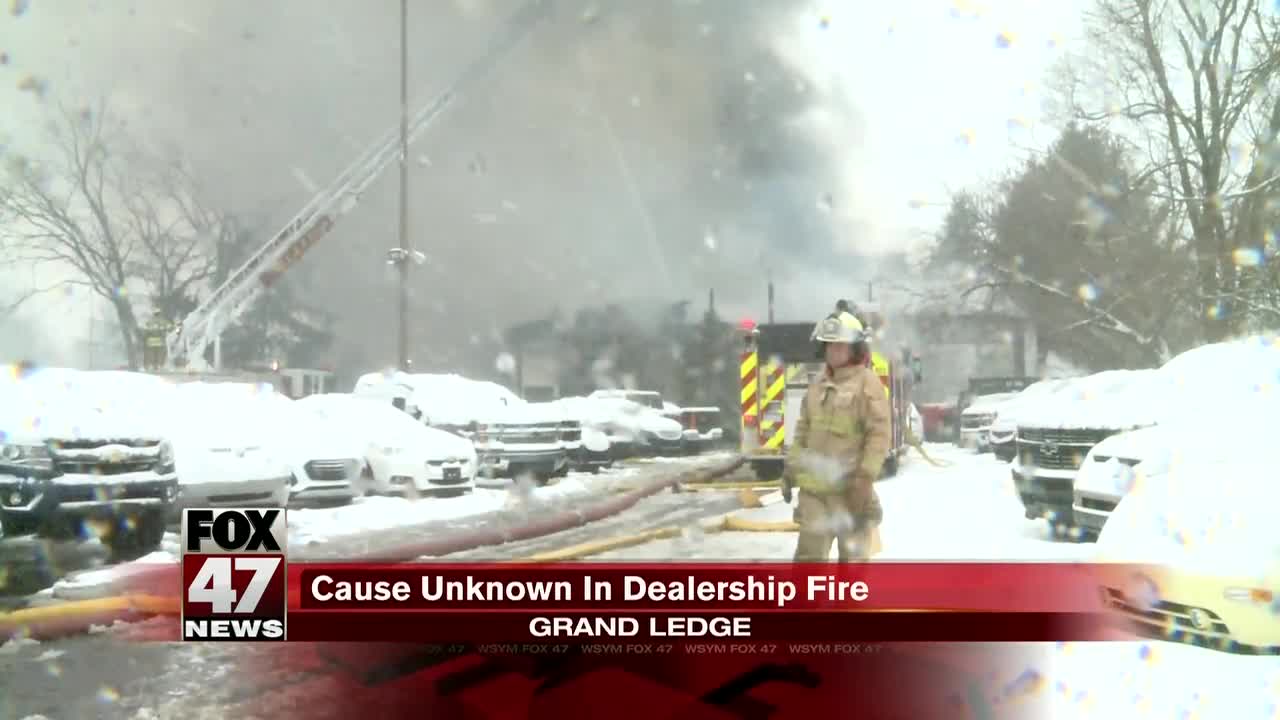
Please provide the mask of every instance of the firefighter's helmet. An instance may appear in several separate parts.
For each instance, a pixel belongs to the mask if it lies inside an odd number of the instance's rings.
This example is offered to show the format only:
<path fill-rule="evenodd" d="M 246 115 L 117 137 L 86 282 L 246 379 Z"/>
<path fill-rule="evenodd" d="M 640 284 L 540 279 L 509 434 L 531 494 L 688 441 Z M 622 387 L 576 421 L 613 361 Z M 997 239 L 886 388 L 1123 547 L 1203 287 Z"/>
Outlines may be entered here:
<path fill-rule="evenodd" d="M 816 325 L 810 339 L 817 343 L 836 343 L 852 345 L 865 342 L 867 338 L 863 325 L 852 314 L 845 312 L 831 314 Z"/>

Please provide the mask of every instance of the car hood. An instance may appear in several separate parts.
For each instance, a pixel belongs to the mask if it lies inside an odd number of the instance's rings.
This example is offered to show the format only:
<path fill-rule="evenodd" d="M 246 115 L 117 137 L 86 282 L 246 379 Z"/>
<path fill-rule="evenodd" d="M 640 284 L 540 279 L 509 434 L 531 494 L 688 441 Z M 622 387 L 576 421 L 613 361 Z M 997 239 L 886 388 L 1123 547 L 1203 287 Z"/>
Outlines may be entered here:
<path fill-rule="evenodd" d="M 1100 557 L 1111 561 L 1151 563 L 1206 572 L 1216 576 L 1238 575 L 1280 582 L 1280 537 L 1274 531 L 1274 509 L 1280 502 L 1280 489 L 1258 469 L 1266 459 L 1255 453 L 1225 461 L 1218 457 L 1198 457 L 1194 452 L 1169 472 L 1143 477 L 1141 473 L 1126 496 L 1109 517 L 1097 542 Z M 1223 482 L 1205 482 L 1209 478 L 1222 478 Z"/>
<path fill-rule="evenodd" d="M 1103 372 L 1086 378 L 1048 396 L 1031 401 L 1015 410 L 1019 425 L 1059 429 L 1106 429 L 1129 430 L 1154 424 L 1159 416 L 1159 409 L 1153 398 L 1159 385 L 1154 370 L 1116 370 Z"/>
<path fill-rule="evenodd" d="M 5 408 L 0 413 L 0 432 L 6 437 L 28 442 L 41 442 L 49 440 L 156 441 L 165 439 L 168 434 L 164 426 L 155 416 L 140 409 L 132 409 L 118 405 L 94 403 L 86 400 L 63 399 L 44 401 L 34 398 L 19 398 L 9 394 L 0 399 Z"/>
<path fill-rule="evenodd" d="M 445 403 L 438 400 L 431 404 L 424 415 L 432 425 L 464 426 L 472 422 L 484 425 L 558 423 L 569 419 L 565 412 L 551 404 L 545 403 L 524 403 L 508 405 L 460 400 Z"/>
<path fill-rule="evenodd" d="M 1095 460 L 1115 458 L 1140 461 L 1152 456 L 1155 452 L 1167 444 L 1169 437 L 1168 431 L 1160 426 L 1151 426 L 1116 434 L 1106 438 L 1092 448 L 1090 454 Z"/>

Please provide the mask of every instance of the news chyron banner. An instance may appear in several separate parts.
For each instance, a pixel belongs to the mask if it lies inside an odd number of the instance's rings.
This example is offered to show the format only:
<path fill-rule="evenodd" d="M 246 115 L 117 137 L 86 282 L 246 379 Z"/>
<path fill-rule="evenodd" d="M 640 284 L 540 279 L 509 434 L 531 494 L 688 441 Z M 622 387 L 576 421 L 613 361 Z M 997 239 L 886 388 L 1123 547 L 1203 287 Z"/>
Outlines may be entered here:
<path fill-rule="evenodd" d="M 184 509 L 182 523 L 181 571 L 182 575 L 181 622 L 182 639 L 188 641 L 284 641 L 286 636 L 287 578 L 286 555 L 287 531 L 286 510 L 277 508 L 214 509 Z"/>
<path fill-rule="evenodd" d="M 1098 640 L 1114 625 L 1114 614 L 1107 611 L 1109 592 L 1132 596 L 1133 575 L 1121 565 L 952 563 L 752 564 L 461 563 L 339 564 L 292 563 L 288 567 L 290 640 L 477 644 L 492 652 L 563 652 L 577 646 L 616 643 L 657 653 L 720 652 L 722 642 L 729 652 L 767 653 L 791 643 L 810 642 L 850 648 L 866 642 L 1025 642 Z"/>
<path fill-rule="evenodd" d="M 1109 636 L 1116 614 L 1106 612 L 1160 583 L 1129 566 L 1025 563 L 677 564 L 533 563 L 529 562 L 361 564 L 286 563 L 287 517 L 285 509 L 185 509 L 182 527 L 181 637 L 188 641 L 340 641 L 437 643 L 462 649 L 478 643 L 492 652 L 564 652 L 571 646 L 603 647 L 602 642 L 655 653 L 720 652 L 722 642 L 725 652 L 768 653 L 795 642 L 820 642 L 848 650 L 869 642 L 1017 642 L 1098 640 Z"/>

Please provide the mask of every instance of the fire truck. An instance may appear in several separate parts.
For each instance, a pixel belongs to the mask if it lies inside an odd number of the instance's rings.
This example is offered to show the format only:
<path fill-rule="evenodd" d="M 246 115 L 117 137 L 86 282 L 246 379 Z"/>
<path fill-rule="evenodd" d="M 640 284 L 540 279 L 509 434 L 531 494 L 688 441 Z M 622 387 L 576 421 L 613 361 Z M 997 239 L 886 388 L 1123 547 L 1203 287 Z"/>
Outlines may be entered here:
<path fill-rule="evenodd" d="M 334 229 L 335 225 L 358 205 L 361 196 L 390 165 L 405 161 L 400 145 L 399 129 L 384 134 L 300 211 L 165 336 L 165 367 L 158 371 L 175 379 L 222 379 L 229 377 L 269 382 L 286 395 L 296 397 L 329 391 L 333 374 L 327 370 L 273 367 L 268 370 L 239 369 L 228 372 L 222 369 L 220 337 L 224 329 L 238 321 L 241 315 L 262 293 L 272 288 L 282 275 Z M 467 86 L 485 77 L 501 57 L 516 47 L 549 10 L 550 3 L 531 0 L 513 14 L 482 55 L 462 70 L 451 85 L 404 122 L 408 143 L 413 143 Z M 421 252 L 407 258 L 403 251 L 391 250 L 390 263 L 423 262 Z M 206 363 L 205 352 L 212 345 L 212 363 Z"/>
<path fill-rule="evenodd" d="M 740 358 L 741 400 L 741 452 L 748 460 L 757 478 L 763 482 L 781 478 L 785 459 L 808 387 L 825 369 L 825 361 L 817 355 L 812 339 L 813 323 L 774 323 L 758 325 L 747 319 L 739 325 L 742 346 Z M 886 477 L 895 475 L 901 460 L 908 450 L 907 431 L 910 426 L 911 394 L 914 378 L 919 375 L 919 363 L 905 350 L 901 360 L 895 361 L 874 347 L 868 362 L 883 382 L 891 406 L 892 443 L 881 474 Z"/>

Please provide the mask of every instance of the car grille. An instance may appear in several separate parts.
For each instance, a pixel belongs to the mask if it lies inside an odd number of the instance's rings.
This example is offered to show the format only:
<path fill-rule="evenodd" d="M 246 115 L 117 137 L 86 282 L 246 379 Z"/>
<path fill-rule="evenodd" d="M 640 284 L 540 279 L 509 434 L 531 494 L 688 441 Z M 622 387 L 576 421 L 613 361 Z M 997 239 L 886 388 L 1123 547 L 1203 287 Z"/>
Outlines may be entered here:
<path fill-rule="evenodd" d="M 1247 654 L 1280 655 L 1280 646 L 1257 647 L 1240 644 L 1232 640 L 1230 628 L 1222 618 L 1210 610 L 1166 601 L 1159 601 L 1148 607 L 1142 607 L 1128 598 L 1119 589 L 1107 587 L 1102 589 L 1102 598 L 1106 607 L 1118 613 L 1140 634 L 1144 636 Z M 1192 620 L 1192 614 L 1197 611 L 1209 620 L 1207 628 L 1198 628 Z"/>
<path fill-rule="evenodd" d="M 134 439 L 81 439 L 59 440 L 49 443 L 56 470 L 60 473 L 111 476 L 150 471 L 155 468 L 159 455 L 160 440 Z M 118 457 L 112 458 L 94 455 L 94 451 L 112 446 L 124 449 Z"/>
<path fill-rule="evenodd" d="M 1023 466 L 1059 470 L 1074 470 L 1078 469 L 1093 446 L 1119 431 L 1115 430 L 1097 430 L 1051 429 L 1027 427 L 1019 427 L 1017 438 L 1018 455 Z"/>
<path fill-rule="evenodd" d="M 74 460 L 76 461 L 61 460 L 57 461 L 57 470 L 64 474 L 83 474 L 109 476 L 150 471 L 155 465 L 155 461 L 150 459 L 141 459 L 111 463 L 95 461 Z"/>
<path fill-rule="evenodd" d="M 161 441 L 149 439 L 81 439 L 57 440 L 51 443 L 55 451 L 60 450 L 91 450 L 111 445 L 118 445 L 126 447 L 140 449 L 157 447 Z"/>
<path fill-rule="evenodd" d="M 304 467 L 309 478 L 316 481 L 340 481 L 349 479 L 349 462 L 341 460 L 315 460 L 307 463 Z"/>
<path fill-rule="evenodd" d="M 1074 445 L 1091 447 L 1117 432 L 1116 430 L 1100 430 L 1086 429 L 1082 430 L 1070 429 L 1051 429 L 1028 427 L 1019 427 L 1019 439 L 1040 443 L 1051 443 L 1061 445 Z"/>
<path fill-rule="evenodd" d="M 540 424 L 538 425 L 503 425 L 489 426 L 488 431 L 489 437 L 505 443 L 520 444 L 554 444 L 561 440 L 561 427 L 557 424 Z"/>

